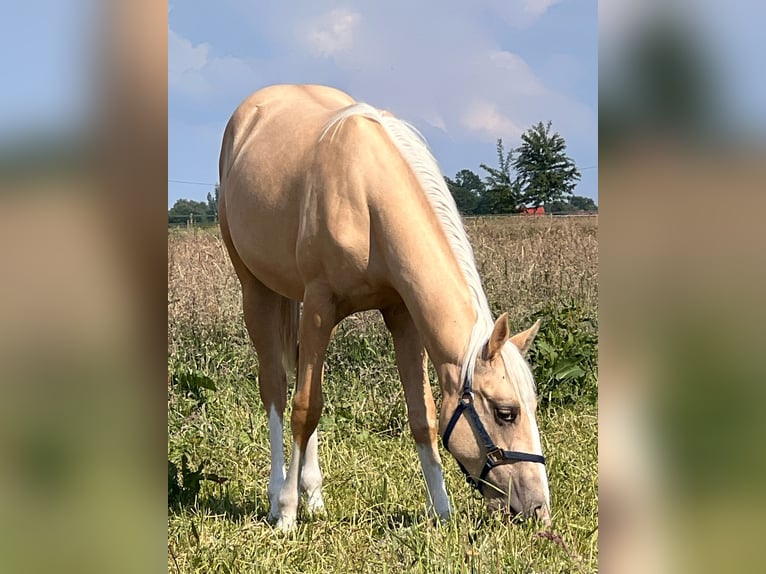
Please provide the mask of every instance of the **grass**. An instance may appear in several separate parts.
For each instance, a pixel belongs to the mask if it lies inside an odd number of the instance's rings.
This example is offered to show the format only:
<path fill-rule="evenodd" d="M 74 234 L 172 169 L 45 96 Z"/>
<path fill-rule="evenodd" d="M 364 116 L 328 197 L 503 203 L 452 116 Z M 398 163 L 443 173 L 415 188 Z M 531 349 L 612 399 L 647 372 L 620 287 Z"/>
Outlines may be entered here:
<path fill-rule="evenodd" d="M 552 529 L 544 532 L 532 523 L 509 524 L 486 512 L 483 504 L 471 491 L 451 456 L 442 451 L 448 488 L 456 516 L 447 524 L 433 524 L 425 514 L 425 486 L 406 421 L 404 401 L 395 366 L 391 341 L 377 313 L 364 313 L 343 321 L 328 351 L 324 414 L 320 422 L 320 452 L 327 514 L 320 517 L 300 516 L 297 530 L 285 536 L 266 521 L 269 456 L 266 419 L 256 385 L 257 363 L 242 322 L 238 284 L 216 230 L 170 230 L 169 235 L 169 332 L 168 459 L 177 469 L 170 481 L 188 496 L 168 502 L 168 562 L 169 572 L 589 572 L 597 570 L 598 515 L 597 474 L 597 406 L 586 401 L 544 401 L 537 412 L 547 459 L 553 507 Z M 536 313 L 558 306 L 574 305 L 595 317 L 597 260 L 596 219 L 486 218 L 466 222 L 493 311 L 509 311 L 514 327 L 521 328 Z M 188 461 L 185 473 L 180 470 L 183 457 Z"/>

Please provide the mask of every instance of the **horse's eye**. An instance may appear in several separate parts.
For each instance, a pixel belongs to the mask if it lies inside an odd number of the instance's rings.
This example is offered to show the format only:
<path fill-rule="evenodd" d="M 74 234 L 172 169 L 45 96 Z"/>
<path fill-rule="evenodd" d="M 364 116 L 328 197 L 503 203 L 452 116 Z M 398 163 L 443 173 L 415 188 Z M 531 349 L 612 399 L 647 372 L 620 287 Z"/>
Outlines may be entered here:
<path fill-rule="evenodd" d="M 517 416 L 519 411 L 518 407 L 495 407 L 495 414 L 498 420 L 502 423 L 513 423 Z"/>

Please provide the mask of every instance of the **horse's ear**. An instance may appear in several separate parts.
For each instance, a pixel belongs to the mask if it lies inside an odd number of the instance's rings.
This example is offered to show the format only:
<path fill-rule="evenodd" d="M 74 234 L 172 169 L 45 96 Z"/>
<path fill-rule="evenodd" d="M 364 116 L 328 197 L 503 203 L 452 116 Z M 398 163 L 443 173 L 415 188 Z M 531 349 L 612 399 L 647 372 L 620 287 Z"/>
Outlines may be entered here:
<path fill-rule="evenodd" d="M 522 355 L 526 355 L 539 329 L 541 323 L 541 319 L 538 319 L 530 328 L 511 337 L 510 341 L 518 348 Z"/>
<path fill-rule="evenodd" d="M 509 339 L 510 331 L 507 313 L 503 313 L 497 320 L 486 346 L 485 353 L 485 357 L 487 360 L 491 360 L 496 357 L 505 344 Z"/>

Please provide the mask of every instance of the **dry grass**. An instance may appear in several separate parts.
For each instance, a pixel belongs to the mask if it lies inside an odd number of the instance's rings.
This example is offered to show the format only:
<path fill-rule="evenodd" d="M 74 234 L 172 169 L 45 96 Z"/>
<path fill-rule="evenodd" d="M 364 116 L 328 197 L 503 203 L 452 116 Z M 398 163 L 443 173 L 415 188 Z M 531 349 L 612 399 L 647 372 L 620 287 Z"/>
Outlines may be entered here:
<path fill-rule="evenodd" d="M 173 229 L 169 231 L 168 244 L 168 296 L 169 352 L 172 355 L 181 351 L 180 347 L 186 339 L 183 335 L 190 332 L 199 337 L 209 337 L 214 335 L 239 339 L 248 337 L 242 319 L 241 288 L 217 228 Z"/>
<path fill-rule="evenodd" d="M 478 269 L 492 309 L 497 314 L 508 311 L 513 323 L 532 314 L 551 301 L 574 300 L 590 311 L 597 309 L 598 249 L 597 234 L 598 217 L 483 217 L 466 219 L 465 226 L 473 246 Z M 168 234 L 168 310 L 171 345 L 176 327 L 194 325 L 200 334 L 223 330 L 237 336 L 243 335 L 240 287 L 217 228 L 173 229 Z"/>
<path fill-rule="evenodd" d="M 528 316 L 550 301 L 574 300 L 587 309 L 595 309 L 597 305 L 597 276 L 598 272 L 597 217 L 489 217 L 471 218 L 466 221 L 466 228 L 473 246 L 478 269 L 494 313 L 509 311 L 512 320 Z"/>

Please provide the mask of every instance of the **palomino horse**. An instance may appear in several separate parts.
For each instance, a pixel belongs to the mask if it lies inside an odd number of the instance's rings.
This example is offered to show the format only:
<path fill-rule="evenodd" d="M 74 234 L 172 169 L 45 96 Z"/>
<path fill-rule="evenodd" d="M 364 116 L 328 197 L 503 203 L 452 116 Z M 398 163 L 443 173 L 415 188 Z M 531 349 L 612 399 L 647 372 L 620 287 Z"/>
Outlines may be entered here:
<path fill-rule="evenodd" d="M 536 400 L 533 377 L 524 357 L 540 324 L 511 337 L 506 314 L 494 322 L 475 266 L 473 254 L 458 211 L 434 159 L 418 132 L 406 123 L 330 87 L 285 85 L 265 88 L 248 97 L 233 114 L 224 132 L 220 162 L 220 221 L 223 238 L 242 286 L 245 322 L 259 357 L 260 395 L 268 415 L 272 464 L 269 484 L 270 516 L 282 530 L 294 527 L 301 488 L 310 511 L 323 510 L 316 430 L 323 403 L 321 388 L 325 353 L 334 328 L 345 317 L 361 310 L 379 309 L 393 337 L 397 364 L 405 393 L 409 420 L 427 486 L 429 511 L 445 519 L 451 512 L 438 451 L 436 411 L 427 374 L 427 355 L 435 366 L 443 396 L 438 428 L 445 446 L 456 459 L 469 481 L 483 493 L 489 506 L 549 521 L 549 489 L 535 416 Z M 291 426 L 294 444 L 285 476 L 282 417 L 286 404 L 287 376 L 297 368 Z"/>

